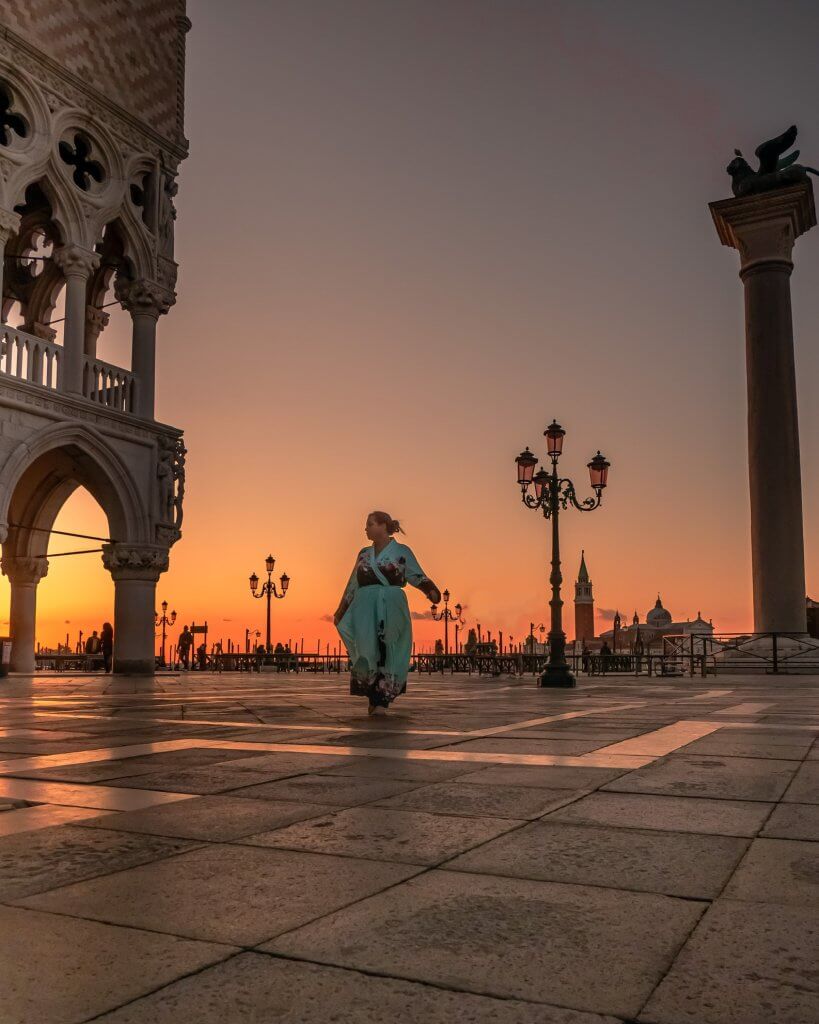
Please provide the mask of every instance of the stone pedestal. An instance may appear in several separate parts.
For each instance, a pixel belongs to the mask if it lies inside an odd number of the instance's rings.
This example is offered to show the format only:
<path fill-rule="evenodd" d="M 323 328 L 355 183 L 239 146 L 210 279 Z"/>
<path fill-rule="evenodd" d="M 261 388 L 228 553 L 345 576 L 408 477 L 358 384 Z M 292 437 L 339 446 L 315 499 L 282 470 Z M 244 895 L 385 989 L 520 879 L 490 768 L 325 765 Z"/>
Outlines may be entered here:
<path fill-rule="evenodd" d="M 117 674 L 155 674 L 155 590 L 160 574 L 168 569 L 168 549 L 146 545 L 108 544 L 103 547 L 103 564 L 110 571 L 115 584 L 114 639 L 113 671 Z"/>
<path fill-rule="evenodd" d="M 48 564 L 44 557 L 14 557 L 2 559 L 2 571 L 9 578 L 11 593 L 9 630 L 12 640 L 10 671 L 31 674 L 35 673 L 35 640 L 37 587 L 41 579 L 47 574 Z"/>
<path fill-rule="evenodd" d="M 748 440 L 754 606 L 754 628 L 756 632 L 781 631 L 795 633 L 806 632 L 806 613 L 801 479 L 790 289 L 794 240 L 817 223 L 810 182 L 788 188 L 709 204 L 721 242 L 739 250 L 745 295 Z"/>

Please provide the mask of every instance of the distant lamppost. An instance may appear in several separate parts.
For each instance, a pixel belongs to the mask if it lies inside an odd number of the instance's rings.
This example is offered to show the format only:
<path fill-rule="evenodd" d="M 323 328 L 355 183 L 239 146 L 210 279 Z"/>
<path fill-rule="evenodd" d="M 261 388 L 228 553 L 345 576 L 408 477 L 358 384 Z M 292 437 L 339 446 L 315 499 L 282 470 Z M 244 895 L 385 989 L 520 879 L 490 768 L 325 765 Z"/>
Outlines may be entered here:
<path fill-rule="evenodd" d="M 612 653 L 617 653 L 618 647 L 618 639 L 621 628 L 621 618 L 618 610 L 616 611 L 613 622 L 613 649 Z"/>
<path fill-rule="evenodd" d="M 531 649 L 530 653 L 534 655 L 535 651 L 534 650 L 535 639 L 534 634 L 535 629 L 539 630 L 541 634 L 541 645 L 543 642 L 543 634 L 546 628 L 546 626 L 542 623 L 537 626 L 532 622 L 530 623 L 529 638 L 531 645 Z"/>
<path fill-rule="evenodd" d="M 550 579 L 552 594 L 550 602 L 551 614 L 551 627 L 549 633 L 549 659 L 538 685 L 545 687 L 570 687 L 576 685 L 575 676 L 570 672 L 565 656 L 565 634 L 562 627 L 562 601 L 560 591 L 562 581 L 559 547 L 559 509 L 566 510 L 570 504 L 579 511 L 592 511 L 601 505 L 602 492 L 607 484 L 607 476 L 610 463 L 598 452 L 588 464 L 591 483 L 596 497 L 582 500 L 577 499 L 574 485 L 570 479 L 558 477 L 557 465 L 562 450 L 565 431 L 554 419 L 544 433 L 547 440 L 547 453 L 551 461 L 551 473 L 544 468 L 534 472 L 539 459 L 527 448 L 516 459 L 522 501 L 530 509 L 541 510 L 545 518 L 552 520 L 552 554 Z M 534 485 L 534 497 L 529 492 L 529 487 Z"/>
<path fill-rule="evenodd" d="M 162 625 L 161 644 L 161 665 L 164 667 L 166 663 L 166 646 L 167 626 L 175 624 L 177 616 L 176 610 L 172 610 L 169 618 L 167 614 L 168 602 L 164 600 L 161 604 L 162 614 L 161 618 L 155 611 L 155 625 Z"/>
<path fill-rule="evenodd" d="M 462 607 L 459 603 L 454 606 L 454 613 L 448 609 L 448 603 L 451 595 L 447 589 L 441 594 L 444 602 L 444 610 L 438 615 L 438 608 L 437 604 L 433 604 L 431 608 L 432 620 L 444 622 L 444 649 L 445 655 L 449 656 L 449 641 L 448 634 L 449 622 L 457 623 L 456 628 L 456 632 L 460 625 L 464 624 L 462 617 Z"/>
<path fill-rule="evenodd" d="M 245 653 L 250 653 L 250 639 L 252 635 L 258 640 L 261 634 L 258 629 L 254 630 L 248 627 L 245 631 Z"/>
<path fill-rule="evenodd" d="M 267 597 L 266 638 L 266 650 L 269 654 L 271 650 L 271 598 L 281 599 L 285 597 L 289 587 L 290 579 L 285 573 L 280 578 L 281 593 L 279 593 L 273 580 L 272 575 L 275 565 L 275 558 L 270 554 L 265 561 L 265 565 L 268 576 L 268 581 L 264 582 L 259 591 L 259 577 L 254 573 L 248 578 L 252 597 L 260 599 Z"/>

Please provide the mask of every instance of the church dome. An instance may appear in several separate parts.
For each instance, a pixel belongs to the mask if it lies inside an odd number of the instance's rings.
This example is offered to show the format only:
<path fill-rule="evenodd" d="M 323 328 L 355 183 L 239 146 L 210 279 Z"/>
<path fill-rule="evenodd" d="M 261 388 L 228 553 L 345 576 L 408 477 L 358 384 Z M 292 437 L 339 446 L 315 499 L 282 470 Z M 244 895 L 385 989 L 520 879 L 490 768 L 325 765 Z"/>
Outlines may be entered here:
<path fill-rule="evenodd" d="M 659 594 L 656 603 L 653 609 L 647 613 L 646 622 L 649 626 L 657 628 L 662 628 L 669 625 L 672 621 L 672 615 L 663 607 Z"/>

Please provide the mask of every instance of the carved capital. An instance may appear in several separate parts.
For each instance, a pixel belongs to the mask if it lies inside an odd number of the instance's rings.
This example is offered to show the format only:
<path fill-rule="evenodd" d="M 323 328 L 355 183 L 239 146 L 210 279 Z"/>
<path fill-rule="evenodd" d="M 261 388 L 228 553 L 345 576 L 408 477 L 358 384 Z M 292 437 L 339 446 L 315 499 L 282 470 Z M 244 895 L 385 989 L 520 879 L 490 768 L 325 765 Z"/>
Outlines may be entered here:
<path fill-rule="evenodd" d="M 64 277 L 79 277 L 86 279 L 98 268 L 100 261 L 100 254 L 76 245 L 64 245 L 55 249 L 52 256 L 53 262 L 62 270 Z"/>
<path fill-rule="evenodd" d="M 110 314 L 96 306 L 88 305 L 86 308 L 86 326 L 88 331 L 96 338 L 107 326 L 110 319 Z"/>
<path fill-rule="evenodd" d="M 156 282 L 144 279 L 132 281 L 117 277 L 115 285 L 115 297 L 130 314 L 145 314 L 157 317 L 168 312 L 171 306 L 175 303 L 176 297 L 173 291 Z"/>
<path fill-rule="evenodd" d="M 0 244 L 4 245 L 9 238 L 16 234 L 19 229 L 21 219 L 19 214 L 0 208 Z"/>
<path fill-rule="evenodd" d="M 735 248 L 740 254 L 742 275 L 762 263 L 790 264 L 795 240 L 817 223 L 811 183 L 807 182 L 788 188 L 775 190 L 710 204 L 710 210 L 722 244 Z"/>
<path fill-rule="evenodd" d="M 156 580 L 169 568 L 169 553 L 166 547 L 150 545 L 138 545 L 118 543 L 103 545 L 103 564 L 116 580 L 129 579 Z"/>
<path fill-rule="evenodd" d="M 23 556 L 10 556 L 0 559 L 0 568 L 13 584 L 25 584 L 36 585 L 48 573 L 48 562 L 45 557 Z"/>

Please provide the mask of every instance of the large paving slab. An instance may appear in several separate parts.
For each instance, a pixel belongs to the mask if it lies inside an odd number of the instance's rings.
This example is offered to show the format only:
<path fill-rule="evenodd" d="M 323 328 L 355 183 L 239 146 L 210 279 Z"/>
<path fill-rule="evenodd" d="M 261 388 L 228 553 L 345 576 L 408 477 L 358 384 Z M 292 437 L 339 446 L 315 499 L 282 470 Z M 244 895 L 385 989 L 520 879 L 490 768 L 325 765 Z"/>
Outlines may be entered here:
<path fill-rule="evenodd" d="M 76 1024 L 135 999 L 188 974 L 228 957 L 235 951 L 229 947 L 17 908 L 0 907 L 0 929 L 4 938 L 0 966 L 0 1020 L 5 1024 Z"/>
<path fill-rule="evenodd" d="M 247 837 L 241 841 L 248 844 L 290 849 L 297 849 L 417 865 L 434 865 L 521 825 L 520 821 L 487 817 L 475 818 L 378 807 L 352 807 L 335 813 L 257 835 Z"/>
<path fill-rule="evenodd" d="M 328 806 L 313 804 L 300 805 L 290 801 L 258 800 L 250 801 L 231 796 L 216 795 L 199 797 L 136 811 L 111 814 L 84 822 L 84 826 L 213 842 L 227 842 L 265 830 L 277 828 L 334 810 Z"/>
<path fill-rule="evenodd" d="M 533 823 L 485 844 L 478 849 L 456 858 L 447 867 L 456 870 L 659 893 L 695 899 L 712 899 L 717 897 L 748 846 L 748 840 L 722 836 L 612 828 L 544 821 Z"/>
<path fill-rule="evenodd" d="M 799 769 L 783 798 L 787 802 L 819 804 L 819 763 L 812 761 L 806 761 Z"/>
<path fill-rule="evenodd" d="M 613 769 L 594 767 L 555 765 L 537 766 L 524 766 L 512 764 L 487 767 L 459 777 L 459 781 L 467 784 L 492 785 L 498 784 L 505 785 L 530 786 L 548 789 L 593 789 L 623 775 L 625 770 L 621 768 Z"/>
<path fill-rule="evenodd" d="M 170 985 L 115 1012 L 100 1017 L 97 1024 L 179 1024 L 180 1020 L 203 1024 L 371 1024 L 473 1024 L 618 1024 L 616 1019 L 512 1000 L 503 1000 L 434 988 L 428 985 L 366 975 L 353 971 L 280 959 L 264 954 L 248 952 Z"/>
<path fill-rule="evenodd" d="M 816 954 L 819 943 L 819 917 L 815 909 L 725 900 L 715 902 L 695 931 L 638 1019 L 649 1024 L 815 1024 L 819 1017 L 819 981 Z"/>
<path fill-rule="evenodd" d="M 575 798 L 575 790 L 547 790 L 531 787 L 495 785 L 491 786 L 478 786 L 455 782 L 446 782 L 421 787 L 400 795 L 377 801 L 377 806 L 409 810 L 420 810 L 453 815 L 503 817 L 522 819 L 537 818 Z"/>
<path fill-rule="evenodd" d="M 229 845 L 205 847 L 173 858 L 62 888 L 22 901 L 22 906 L 221 943 L 251 946 L 410 877 L 420 869 L 404 865 L 256 847 Z"/>
<path fill-rule="evenodd" d="M 755 836 L 766 821 L 774 805 L 770 803 L 628 793 L 594 792 L 547 814 L 548 820 L 619 826 L 625 828 L 641 828 L 735 836 Z"/>
<path fill-rule="evenodd" d="M 198 845 L 178 838 L 133 834 L 108 828 L 88 829 L 78 825 L 68 824 L 3 837 L 0 841 L 0 901 L 10 901 L 82 880 L 143 864 L 194 849 Z"/>
<path fill-rule="evenodd" d="M 602 787 L 608 791 L 653 793 L 744 800 L 774 801 L 782 797 L 799 767 L 799 762 L 784 760 L 732 757 L 671 755 L 660 762 L 633 771 Z"/>
<path fill-rule="evenodd" d="M 727 886 L 724 895 L 728 898 L 758 902 L 790 904 L 801 907 L 813 906 L 819 909 L 819 844 L 813 842 L 770 838 L 759 838 L 754 841 L 736 872 Z"/>
<path fill-rule="evenodd" d="M 110 786 L 204 795 L 209 795 L 236 790 L 270 781 L 282 777 L 276 773 L 252 770 L 235 767 L 236 761 L 229 765 L 215 764 L 187 768 L 166 766 L 161 770 L 142 775 L 111 780 Z"/>
<path fill-rule="evenodd" d="M 428 982 L 442 986 L 508 998 L 526 999 L 623 1017 L 634 1017 L 669 967 L 706 905 L 652 894 L 435 871 L 269 943 L 266 948 L 286 955 Z M 609 960 L 613 950 L 617 950 L 617 971 L 601 971 L 600 964 Z"/>
<path fill-rule="evenodd" d="M 760 834 L 767 837 L 815 841 L 819 843 L 819 805 L 813 804 L 796 804 L 783 802 L 776 806 Z"/>
<path fill-rule="evenodd" d="M 365 803 L 413 790 L 422 784 L 388 779 L 380 779 L 318 775 L 302 775 L 295 778 L 265 783 L 244 789 L 238 794 L 245 798 L 253 798 L 265 800 L 284 800 L 325 804 L 344 807 Z"/>

